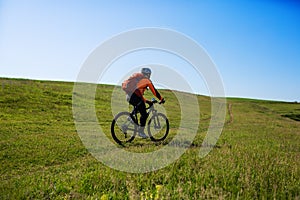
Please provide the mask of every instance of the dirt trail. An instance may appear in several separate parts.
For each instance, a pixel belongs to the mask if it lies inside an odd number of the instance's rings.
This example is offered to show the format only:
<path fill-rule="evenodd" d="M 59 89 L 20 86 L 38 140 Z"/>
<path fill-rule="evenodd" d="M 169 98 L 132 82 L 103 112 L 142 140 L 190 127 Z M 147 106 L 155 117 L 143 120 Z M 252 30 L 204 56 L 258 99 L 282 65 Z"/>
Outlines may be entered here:
<path fill-rule="evenodd" d="M 228 105 L 228 113 L 230 117 L 229 122 L 228 120 L 227 124 L 232 123 L 234 118 L 233 115 L 232 109 L 232 105 L 230 102 Z"/>

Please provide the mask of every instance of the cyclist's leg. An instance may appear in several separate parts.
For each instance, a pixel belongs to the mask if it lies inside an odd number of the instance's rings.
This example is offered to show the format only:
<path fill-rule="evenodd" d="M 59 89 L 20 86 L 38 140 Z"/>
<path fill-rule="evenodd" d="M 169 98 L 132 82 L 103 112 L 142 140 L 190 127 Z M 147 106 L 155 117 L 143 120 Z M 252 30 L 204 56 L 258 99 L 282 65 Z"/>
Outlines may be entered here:
<path fill-rule="evenodd" d="M 148 137 L 145 133 L 144 131 L 146 123 L 147 117 L 148 117 L 148 113 L 146 111 L 146 106 L 143 100 L 141 100 L 137 107 L 141 115 L 140 119 L 140 123 L 139 136 L 143 138 L 147 138 Z"/>
<path fill-rule="evenodd" d="M 146 106 L 142 98 L 138 96 L 134 93 L 133 93 L 131 97 L 129 102 L 131 102 L 129 103 L 135 106 L 137 106 L 137 108 L 141 115 L 140 120 L 140 128 L 139 132 L 143 135 L 146 122 L 148 115 L 146 110 Z"/>
<path fill-rule="evenodd" d="M 141 115 L 140 121 L 140 125 L 143 127 L 145 126 L 148 115 L 146 111 L 146 106 L 142 98 L 143 97 L 140 97 L 134 93 L 133 93 L 130 98 L 129 103 L 134 106 L 137 106 L 137 108 Z"/>
<path fill-rule="evenodd" d="M 145 126 L 148 115 L 146 111 L 146 106 L 143 100 L 141 100 L 137 107 L 141 115 L 140 119 L 140 123 L 141 127 L 144 127 Z"/>

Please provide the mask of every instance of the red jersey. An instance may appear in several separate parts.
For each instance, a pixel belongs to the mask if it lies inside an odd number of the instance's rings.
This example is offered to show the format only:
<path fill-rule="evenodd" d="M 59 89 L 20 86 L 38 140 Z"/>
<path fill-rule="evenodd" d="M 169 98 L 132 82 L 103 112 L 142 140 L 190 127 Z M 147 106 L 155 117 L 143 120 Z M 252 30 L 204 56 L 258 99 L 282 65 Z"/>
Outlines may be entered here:
<path fill-rule="evenodd" d="M 143 95 L 144 95 L 144 93 L 148 86 L 149 90 L 150 89 L 154 96 L 155 96 L 160 100 L 162 100 L 163 99 L 160 94 L 156 89 L 151 81 L 147 78 L 144 78 L 140 80 L 137 84 L 137 88 L 134 93 L 139 96 L 143 98 L 144 101 L 146 101 L 146 100 Z"/>

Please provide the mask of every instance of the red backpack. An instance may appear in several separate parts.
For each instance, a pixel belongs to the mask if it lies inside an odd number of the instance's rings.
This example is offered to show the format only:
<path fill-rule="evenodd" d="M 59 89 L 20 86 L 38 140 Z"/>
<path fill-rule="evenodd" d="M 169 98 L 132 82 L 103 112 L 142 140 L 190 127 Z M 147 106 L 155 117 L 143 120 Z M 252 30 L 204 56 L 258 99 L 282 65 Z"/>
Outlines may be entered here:
<path fill-rule="evenodd" d="M 122 85 L 122 89 L 128 94 L 133 93 L 137 88 L 137 84 L 141 79 L 145 78 L 143 74 L 141 73 L 134 73 L 134 74 L 130 76 L 127 80 L 123 81 Z"/>

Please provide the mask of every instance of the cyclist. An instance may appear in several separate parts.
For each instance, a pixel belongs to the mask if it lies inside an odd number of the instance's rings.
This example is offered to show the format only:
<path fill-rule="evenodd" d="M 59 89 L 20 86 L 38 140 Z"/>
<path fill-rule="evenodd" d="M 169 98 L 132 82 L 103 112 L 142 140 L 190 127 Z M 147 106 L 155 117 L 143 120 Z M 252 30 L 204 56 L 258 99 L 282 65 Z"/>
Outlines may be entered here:
<path fill-rule="evenodd" d="M 142 74 L 143 75 L 141 79 L 140 78 L 136 84 L 136 89 L 131 93 L 127 94 L 126 99 L 127 97 L 127 100 L 131 105 L 136 106 L 141 115 L 140 120 L 139 136 L 143 138 L 147 138 L 146 133 L 145 135 L 144 130 L 146 123 L 146 122 L 148 115 L 146 111 L 146 107 L 145 103 L 152 105 L 152 102 L 148 100 L 143 96 L 146 89 L 149 88 L 155 97 L 156 96 L 160 101 L 160 103 L 164 103 L 165 101 L 164 99 L 156 89 L 150 79 L 151 74 L 151 70 L 152 69 L 144 67 L 146 68 L 142 68 L 140 74 Z"/>

